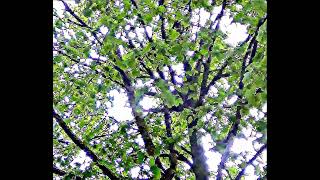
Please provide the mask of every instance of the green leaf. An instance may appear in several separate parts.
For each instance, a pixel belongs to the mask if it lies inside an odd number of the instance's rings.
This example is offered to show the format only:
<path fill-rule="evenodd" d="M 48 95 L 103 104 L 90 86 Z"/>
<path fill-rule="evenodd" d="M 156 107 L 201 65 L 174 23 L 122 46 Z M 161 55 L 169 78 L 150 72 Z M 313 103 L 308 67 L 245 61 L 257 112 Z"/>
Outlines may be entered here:
<path fill-rule="evenodd" d="M 175 142 L 174 138 L 170 137 L 166 139 L 166 143 L 168 144 L 171 144 Z"/>
<path fill-rule="evenodd" d="M 154 166 L 155 165 L 155 161 L 154 157 L 149 157 L 150 160 L 149 163 L 150 166 Z"/>
<path fill-rule="evenodd" d="M 99 23 L 108 27 L 111 21 L 110 22 L 110 17 L 106 16 L 102 16 L 99 20 Z"/>
<path fill-rule="evenodd" d="M 206 49 L 201 49 L 200 52 L 202 55 L 207 55 L 208 54 L 208 50 Z"/>
<path fill-rule="evenodd" d="M 147 15 L 143 16 L 143 20 L 144 18 L 145 23 L 149 24 L 152 20 L 153 19 L 153 15 L 151 14 L 145 14 Z"/>
<path fill-rule="evenodd" d="M 61 55 L 56 55 L 58 56 L 54 56 L 53 60 L 54 62 L 59 63 L 63 60 L 63 56 Z"/>
<path fill-rule="evenodd" d="M 223 144 L 219 143 L 220 144 L 216 144 L 216 148 L 218 152 L 223 153 L 225 151 L 226 145 L 227 144 Z"/>
<path fill-rule="evenodd" d="M 144 161 L 144 152 L 143 154 L 140 150 L 138 153 L 138 164 L 142 164 Z"/>
<path fill-rule="evenodd" d="M 176 40 L 178 38 L 179 34 L 179 32 L 177 32 L 177 31 L 173 29 L 172 31 L 171 29 L 169 36 L 171 40 Z"/>
<path fill-rule="evenodd" d="M 85 8 L 87 9 L 84 9 L 83 13 L 85 17 L 90 17 L 92 14 L 92 10 L 89 8 Z"/>
<path fill-rule="evenodd" d="M 69 124 L 71 121 L 71 119 L 69 118 L 67 118 L 63 121 L 67 124 Z"/>
<path fill-rule="evenodd" d="M 256 128 L 259 132 L 263 132 L 266 128 L 267 127 L 267 123 L 264 121 L 258 121 L 255 126 Z"/>
<path fill-rule="evenodd" d="M 140 71 L 137 69 L 133 69 L 132 74 L 135 78 L 136 77 L 140 75 Z"/>
<path fill-rule="evenodd" d="M 127 65 L 122 61 L 121 60 L 117 60 L 116 63 L 116 64 L 119 68 L 123 70 L 127 69 Z"/>
<path fill-rule="evenodd" d="M 84 120 L 81 120 L 79 123 L 79 127 L 82 128 L 83 128 L 85 124 L 86 124 Z"/>
<path fill-rule="evenodd" d="M 147 43 L 143 49 L 142 48 L 142 53 L 143 55 L 150 51 L 151 49 L 151 45 L 152 47 L 151 43 Z"/>
<path fill-rule="evenodd" d="M 76 107 L 74 110 L 75 115 L 79 115 L 81 112 L 80 108 Z"/>
<path fill-rule="evenodd" d="M 55 22 L 55 26 L 59 29 L 62 28 L 63 24 L 64 23 L 60 20 L 58 20 Z"/>
<path fill-rule="evenodd" d="M 160 169 L 156 166 L 151 166 L 150 168 L 154 175 L 154 179 L 160 179 L 161 175 L 161 173 Z"/>
<path fill-rule="evenodd" d="M 238 174 L 238 171 L 236 167 L 231 167 L 228 169 L 231 176 L 234 177 Z"/>
<path fill-rule="evenodd" d="M 157 146 L 155 150 L 155 156 L 159 156 L 161 151 L 161 146 Z"/>
<path fill-rule="evenodd" d="M 83 177 L 84 178 L 88 178 L 92 176 L 93 174 L 93 172 L 91 171 L 86 171 L 82 173 Z"/>
<path fill-rule="evenodd" d="M 158 10 L 160 13 L 164 13 L 166 10 L 166 8 L 162 5 L 158 7 Z"/>

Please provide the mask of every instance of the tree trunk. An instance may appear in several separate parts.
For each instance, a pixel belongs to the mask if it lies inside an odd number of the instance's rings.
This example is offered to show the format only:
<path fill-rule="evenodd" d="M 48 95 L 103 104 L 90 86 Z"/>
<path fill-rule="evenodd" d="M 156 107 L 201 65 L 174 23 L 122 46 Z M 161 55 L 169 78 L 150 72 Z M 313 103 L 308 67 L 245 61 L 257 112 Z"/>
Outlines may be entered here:
<path fill-rule="evenodd" d="M 194 130 L 190 138 L 191 150 L 193 162 L 193 168 L 196 178 L 196 180 L 207 180 L 209 179 L 209 175 L 208 168 L 206 161 L 207 160 L 204 154 L 204 150 L 200 143 L 199 145 L 197 141 L 198 140 L 197 136 L 197 132 L 198 131 Z"/>

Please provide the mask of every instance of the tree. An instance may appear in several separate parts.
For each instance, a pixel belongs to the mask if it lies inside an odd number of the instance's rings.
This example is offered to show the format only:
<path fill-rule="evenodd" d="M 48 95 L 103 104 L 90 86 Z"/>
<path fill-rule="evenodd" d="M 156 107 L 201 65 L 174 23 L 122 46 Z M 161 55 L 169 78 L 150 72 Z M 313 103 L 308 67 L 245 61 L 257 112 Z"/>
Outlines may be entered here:
<path fill-rule="evenodd" d="M 265 0 L 196 0 L 90 0 L 78 2 L 71 7 L 70 2 L 61 1 L 65 9 L 62 17 L 54 10 L 53 51 L 53 86 L 54 104 L 53 113 L 54 177 L 85 179 L 135 179 L 130 170 L 139 166 L 138 179 L 190 179 L 205 180 L 210 178 L 221 179 L 241 179 L 245 174 L 245 169 L 249 166 L 255 167 L 255 174 L 262 179 L 266 177 L 266 167 L 261 167 L 261 154 L 266 148 L 266 117 L 262 107 L 266 104 L 266 24 L 267 20 Z M 234 47 L 226 42 L 227 34 L 221 30 L 221 21 L 227 14 L 233 19 L 232 23 L 247 25 L 248 37 Z M 122 122 L 109 114 L 110 102 L 114 102 L 111 91 L 123 92 L 126 96 L 126 102 L 133 117 Z M 244 136 L 242 130 L 246 128 L 251 129 L 257 148 L 254 154 L 242 153 L 238 154 L 231 151 L 232 146 L 236 139 Z M 215 171 L 209 170 L 207 159 L 201 138 L 208 134 L 212 140 L 210 151 L 219 153 L 221 158 Z M 71 162 L 77 157 L 81 150 L 91 159 L 83 169 L 79 167 L 84 165 L 76 162 L 73 167 Z M 140 102 L 147 97 L 157 104 L 153 107 L 144 108 Z M 249 113 L 254 108 L 263 116 L 255 117 Z M 200 23 L 204 13 L 210 14 L 204 23 Z M 213 9 L 219 9 L 218 13 L 214 13 Z M 143 143 L 139 143 L 137 139 L 142 139 Z"/>

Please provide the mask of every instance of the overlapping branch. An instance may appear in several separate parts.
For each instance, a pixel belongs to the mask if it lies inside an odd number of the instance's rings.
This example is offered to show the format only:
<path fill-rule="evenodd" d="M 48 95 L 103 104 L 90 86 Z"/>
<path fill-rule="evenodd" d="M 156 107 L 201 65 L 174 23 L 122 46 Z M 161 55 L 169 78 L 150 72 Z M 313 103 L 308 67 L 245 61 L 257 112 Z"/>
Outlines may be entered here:
<path fill-rule="evenodd" d="M 60 176 L 64 176 L 68 174 L 69 174 L 75 178 L 75 180 L 82 180 L 83 178 L 79 176 L 73 175 L 72 173 L 68 173 L 60 169 L 55 166 L 53 166 L 53 173 L 59 175 Z"/>
<path fill-rule="evenodd" d="M 108 176 L 111 179 L 118 180 L 119 178 L 109 169 L 105 166 L 100 163 L 100 158 L 87 146 L 77 137 L 76 136 L 69 128 L 60 115 L 58 115 L 53 109 L 53 116 L 59 125 L 73 142 L 82 150 L 86 153 L 87 156 L 91 158 L 93 162 L 95 162 L 98 167 L 102 170 L 103 174 Z"/>
<path fill-rule="evenodd" d="M 217 180 L 221 180 L 222 178 L 222 170 L 225 166 L 225 162 L 226 162 L 230 152 L 229 152 L 231 147 L 233 143 L 233 140 L 237 133 L 241 119 L 241 114 L 242 102 L 239 102 L 241 103 L 237 106 L 236 113 L 236 119 L 227 135 L 227 136 L 224 141 L 222 141 L 223 144 L 227 144 L 227 146 L 223 154 L 220 162 L 218 168 Z M 238 85 L 238 89 L 241 91 L 244 87 L 243 80 L 246 68 L 252 63 L 252 59 L 248 64 L 247 61 L 249 54 L 251 54 L 251 60 L 255 55 L 257 46 L 257 42 L 255 38 L 256 37 L 253 37 L 250 42 L 244 57 L 242 63 L 239 81 Z M 242 101 L 242 96 L 241 94 L 237 95 L 239 96 L 240 101 Z"/>
<path fill-rule="evenodd" d="M 170 161 L 170 167 L 166 170 L 162 165 L 160 158 L 156 158 L 156 163 L 159 168 L 163 170 L 162 174 L 164 179 L 172 179 L 174 176 L 174 172 L 177 165 L 177 160 L 187 163 L 192 169 L 196 176 L 196 179 L 208 179 L 209 175 L 208 168 L 206 164 L 203 147 L 198 143 L 197 130 L 196 126 L 199 119 L 195 117 L 192 122 L 188 125 L 188 129 L 192 131 L 190 138 L 191 152 L 183 147 L 180 148 L 192 156 L 193 164 L 184 156 L 174 149 L 174 143 L 169 143 L 169 148 L 170 154 L 161 154 L 160 157 L 168 157 Z M 230 74 L 224 72 L 230 61 L 226 60 L 219 69 L 211 81 L 209 79 L 209 74 L 213 71 L 210 71 L 211 55 L 208 58 L 205 62 L 203 55 L 196 65 L 196 70 L 203 75 L 200 90 L 199 99 L 196 101 L 188 101 L 188 95 L 190 91 L 186 94 L 175 91 L 174 93 L 179 94 L 183 100 L 183 104 L 178 106 L 151 109 L 148 111 L 155 113 L 164 112 L 164 117 L 167 137 L 172 139 L 171 118 L 170 112 L 180 112 L 187 108 L 195 108 L 203 105 L 203 101 L 209 90 L 219 79 L 230 76 Z M 145 145 L 146 150 L 149 156 L 155 156 L 155 148 L 150 131 L 146 122 L 136 104 L 135 97 L 135 90 L 133 84 L 133 80 L 126 71 L 115 65 L 112 65 L 116 71 L 120 74 L 122 81 L 121 85 L 126 91 L 135 121 L 138 127 L 138 131 L 141 135 Z M 118 178 L 108 169 L 104 166 L 99 164 L 99 158 L 73 134 L 63 121 L 61 117 L 54 112 L 54 117 L 71 139 L 76 144 L 83 150 L 96 162 L 101 170 L 113 180 Z M 256 53 L 258 45 L 256 38 L 258 29 L 266 19 L 259 21 L 258 27 L 252 38 L 245 56 L 242 66 L 239 84 L 239 90 L 243 89 L 243 77 L 246 67 L 251 64 Z M 150 78 L 156 81 L 162 79 L 168 84 L 170 83 L 177 85 L 175 78 L 175 73 L 171 66 L 168 66 L 171 79 L 166 79 L 159 66 L 155 71 L 159 74 L 160 78 L 155 77 L 153 70 L 146 66 L 143 58 L 139 57 L 140 68 L 145 71 Z M 232 145 L 231 139 L 236 136 L 237 131 L 239 127 L 241 116 L 240 111 L 242 106 L 237 106 L 236 116 L 236 120 L 224 141 L 228 146 Z M 74 22 L 70 20 L 73 24 L 90 29 L 92 29 L 72 11 L 68 5 L 62 0 L 64 4 L 67 12 L 71 14 L 78 22 Z M 222 9 L 214 21 L 210 23 L 210 30 L 216 22 L 217 24 L 215 31 L 219 28 L 219 23 L 223 15 L 224 10 L 226 6 L 226 0 L 222 1 Z M 226 149 L 219 166 L 217 179 L 221 179 L 221 171 L 224 167 L 225 162 L 229 154 Z M 164 14 L 160 14 L 161 28 L 161 37 L 166 42 L 167 36 L 164 25 L 165 21 Z M 141 15 L 138 12 L 138 20 L 143 26 L 147 40 L 152 44 L 153 40 L 148 34 L 146 30 L 146 25 Z M 185 72 L 193 70 L 186 58 L 183 62 Z M 186 74 L 187 82 L 195 81 L 197 77 Z M 138 3 L 134 0 L 130 0 L 133 6 L 138 10 Z M 192 14 L 191 4 L 190 0 L 187 5 L 190 15 Z M 134 49 L 135 47 L 131 39 L 129 39 L 129 48 Z M 101 46 L 102 44 L 94 32 L 91 32 Z M 209 47 L 209 51 L 212 51 L 213 44 L 215 40 L 214 36 L 212 43 Z M 146 95 L 156 96 L 155 92 L 147 92 Z M 164 4 L 164 0 L 159 0 L 158 5 L 160 6 Z M 122 60 L 120 52 L 116 55 Z M 179 22 L 174 22 L 175 29 Z M 203 40 L 200 40 L 200 47 L 203 43 Z M 79 63 L 79 61 L 73 59 L 73 61 Z M 200 71 L 203 64 L 203 72 Z M 61 174 L 65 172 L 55 171 Z M 241 171 L 238 176 L 242 177 Z M 247 165 L 253 162 L 248 161 Z M 70 59 L 73 57 L 67 55 Z M 248 41 L 250 39 L 248 35 Z M 249 56 L 249 62 L 247 62 Z"/>
<path fill-rule="evenodd" d="M 238 174 L 235 179 L 236 180 L 240 180 L 241 178 L 244 174 L 245 170 L 247 167 L 247 166 L 251 165 L 256 158 L 267 148 L 267 144 L 266 144 L 262 146 L 256 153 L 245 165 Z"/>
<path fill-rule="evenodd" d="M 174 148 L 174 142 L 170 142 L 169 144 L 169 148 L 170 154 L 169 153 L 170 166 L 165 172 L 165 176 L 167 176 L 163 179 L 168 180 L 169 180 L 173 178 L 175 174 L 175 170 L 177 165 L 177 156 L 176 152 Z M 168 138 L 172 138 L 171 118 L 171 116 L 169 111 L 166 107 L 164 110 L 164 114 L 166 129 L 166 133 Z"/>
<path fill-rule="evenodd" d="M 102 42 L 98 39 L 97 35 L 93 30 L 92 32 L 92 28 L 85 23 L 78 15 L 76 15 L 66 2 L 64 0 L 60 0 L 64 5 L 65 6 L 65 10 L 75 18 L 80 24 L 75 24 L 77 25 L 81 25 L 79 26 L 84 27 L 90 29 L 92 34 L 99 44 L 102 46 Z"/>

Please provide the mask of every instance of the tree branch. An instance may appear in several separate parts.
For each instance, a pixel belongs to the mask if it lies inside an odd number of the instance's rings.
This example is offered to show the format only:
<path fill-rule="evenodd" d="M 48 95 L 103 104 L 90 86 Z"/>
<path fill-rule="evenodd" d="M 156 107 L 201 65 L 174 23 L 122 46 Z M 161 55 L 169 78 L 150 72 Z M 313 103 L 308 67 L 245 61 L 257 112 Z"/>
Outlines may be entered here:
<path fill-rule="evenodd" d="M 221 11 L 219 13 L 216 17 L 212 24 L 211 23 L 210 28 L 214 25 L 216 21 L 220 21 L 220 20 L 222 17 L 224 13 L 224 12 L 227 2 L 226 0 L 223 0 L 222 5 Z M 213 4 L 214 2 L 214 0 L 213 0 Z"/>
<path fill-rule="evenodd" d="M 174 177 L 175 173 L 175 171 L 177 164 L 177 156 L 174 149 L 174 142 L 170 143 L 169 144 L 169 149 L 170 153 L 169 158 L 170 162 L 170 166 L 165 172 L 165 176 L 164 180 L 170 180 Z M 172 138 L 171 120 L 171 116 L 169 111 L 165 106 L 164 110 L 164 114 L 166 129 L 166 133 L 168 138 Z"/>
<path fill-rule="evenodd" d="M 193 132 L 189 138 L 189 140 L 191 147 L 191 154 L 193 162 L 193 166 L 192 167 L 196 177 L 196 179 L 207 180 L 209 179 L 209 175 L 208 166 L 206 162 L 207 159 L 204 154 L 204 150 L 202 145 L 198 143 L 198 128 L 195 128 L 199 119 L 197 117 L 195 118 L 193 114 L 196 112 L 193 110 L 192 114 L 188 115 L 186 119 L 187 119 L 188 122 L 190 117 L 192 118 L 192 120 L 190 124 L 188 124 L 188 130 Z"/>
<path fill-rule="evenodd" d="M 264 24 L 267 19 L 267 16 L 266 16 L 262 18 L 261 18 L 258 23 L 255 31 L 253 34 L 249 34 L 247 38 L 239 45 L 242 46 L 249 41 L 251 37 L 256 37 L 258 34 L 260 27 Z"/>
<path fill-rule="evenodd" d="M 64 176 L 68 174 L 68 173 L 59 169 L 55 166 L 53 166 L 53 173 L 59 175 L 60 176 Z M 75 174 L 69 174 L 71 175 L 76 178 L 74 179 L 77 180 L 81 180 L 84 179 L 79 176 L 73 175 Z"/>
<path fill-rule="evenodd" d="M 263 150 L 267 148 L 267 144 L 266 144 L 262 146 L 250 160 L 246 163 L 245 167 L 242 168 L 242 169 L 236 177 L 235 180 L 240 180 L 241 176 L 243 176 L 244 173 L 247 166 L 251 165 L 256 158 L 263 152 Z"/>
<path fill-rule="evenodd" d="M 182 146 L 179 146 L 181 149 L 190 155 L 192 155 L 192 153 L 187 149 L 181 145 Z"/>
<path fill-rule="evenodd" d="M 192 170 L 192 168 L 193 164 L 184 156 L 181 154 L 177 152 L 179 151 L 175 151 L 175 153 L 179 156 L 176 158 L 180 161 L 184 162 L 190 166 Z M 169 158 L 171 156 L 168 154 L 160 154 L 159 157 L 165 157 Z"/>
<path fill-rule="evenodd" d="M 239 128 L 239 125 L 242 117 L 241 116 L 241 110 L 242 106 L 241 104 L 237 106 L 236 115 L 236 119 L 232 126 L 231 130 L 228 133 L 228 134 L 226 138 L 222 143 L 227 144 L 227 146 L 228 147 L 232 145 L 234 137 L 235 137 Z M 246 65 L 246 61 L 248 57 L 252 47 L 254 45 L 256 49 L 257 44 L 256 43 L 255 37 L 254 36 L 251 40 L 246 52 L 243 60 L 240 74 L 240 78 L 239 82 L 238 87 L 240 91 L 244 88 L 244 85 L 242 81 L 244 77 L 245 70 L 248 65 Z M 218 171 L 217 180 L 221 180 L 222 176 L 222 170 L 224 167 L 229 154 L 229 149 L 227 148 L 226 147 L 226 149 L 222 156 L 221 161 L 218 167 Z M 238 95 L 241 102 L 242 96 L 242 95 Z M 253 52 L 253 56 L 255 53 L 256 52 Z"/>
<path fill-rule="evenodd" d="M 114 80 L 108 76 L 108 77 L 103 73 L 100 71 L 100 72 L 96 69 L 93 70 L 89 65 L 85 64 L 81 64 L 82 65 L 89 68 L 95 72 L 95 73 L 100 75 L 104 78 L 109 80 L 115 83 L 124 88 L 124 85 L 119 82 L 115 80 Z M 67 57 L 72 61 L 76 63 L 80 64 L 80 61 L 81 60 L 75 59 L 69 55 L 58 49 L 53 49 L 56 51 L 60 54 L 61 54 Z M 97 60 L 96 63 L 101 65 L 101 61 L 97 61 L 99 60 L 95 58 L 92 58 L 90 59 Z"/>
<path fill-rule="evenodd" d="M 132 110 L 133 115 L 136 121 L 135 121 L 138 127 L 138 130 L 142 137 L 143 141 L 144 141 L 147 152 L 150 156 L 154 156 L 155 151 L 155 147 L 152 141 L 151 135 L 150 134 L 146 123 L 142 117 L 142 114 L 138 112 L 136 108 L 134 88 L 132 86 L 130 78 L 127 75 L 122 69 L 116 66 L 115 68 L 120 74 L 125 85 L 125 87 L 130 105 Z"/>
<path fill-rule="evenodd" d="M 207 180 L 209 179 L 209 175 L 208 166 L 206 162 L 207 159 L 206 158 L 204 154 L 204 150 L 201 144 L 198 143 L 197 130 L 193 130 L 192 134 L 190 137 L 191 150 L 192 154 L 193 166 L 193 170 L 197 179 L 202 180 Z"/>
<path fill-rule="evenodd" d="M 138 15 L 138 20 L 143 26 L 146 37 L 149 42 L 153 42 L 152 38 L 150 37 L 149 36 L 146 30 L 145 23 L 143 20 L 143 19 L 140 13 L 136 14 Z M 132 4 L 133 4 L 136 9 L 138 9 L 138 6 L 136 2 L 134 1 L 136 0 L 130 0 Z"/>
<path fill-rule="evenodd" d="M 61 170 L 54 166 L 53 167 L 53 173 L 59 175 L 59 176 L 63 176 L 67 174 L 66 172 Z"/>
<path fill-rule="evenodd" d="M 53 109 L 53 116 L 56 120 L 59 125 L 73 142 L 82 150 L 86 153 L 86 155 L 92 159 L 92 161 L 96 163 L 98 167 L 102 170 L 103 174 L 108 176 L 111 180 L 112 179 L 118 180 L 119 178 L 113 174 L 113 172 L 103 165 L 100 164 L 100 160 L 96 154 L 92 151 L 91 151 L 89 147 L 88 147 L 78 138 L 76 136 L 69 128 L 61 117 L 62 116 L 58 115 Z"/>
<path fill-rule="evenodd" d="M 92 28 L 86 24 L 82 19 L 81 21 L 81 18 L 75 14 L 64 0 L 60 0 L 64 5 L 65 6 L 65 10 L 69 13 L 80 23 L 81 27 L 85 27 L 91 30 L 92 30 Z M 92 34 L 99 44 L 102 46 L 103 44 L 98 38 L 95 32 L 93 31 L 91 31 Z"/>

